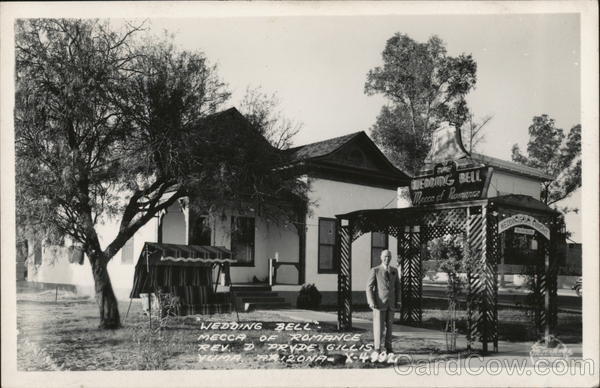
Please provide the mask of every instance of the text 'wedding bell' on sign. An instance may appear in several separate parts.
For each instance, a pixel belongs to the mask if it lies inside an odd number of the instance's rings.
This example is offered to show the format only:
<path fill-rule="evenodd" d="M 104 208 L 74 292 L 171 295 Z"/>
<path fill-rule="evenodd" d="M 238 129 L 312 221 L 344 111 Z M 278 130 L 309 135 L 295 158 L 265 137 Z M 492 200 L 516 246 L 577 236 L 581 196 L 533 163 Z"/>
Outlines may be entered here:
<path fill-rule="evenodd" d="M 440 203 L 481 199 L 486 197 L 492 173 L 492 169 L 488 167 L 469 168 L 461 170 L 457 170 L 455 162 L 449 162 L 444 164 L 437 164 L 434 168 L 432 174 L 414 177 L 411 181 L 410 188 L 411 198 L 413 206 L 426 205 Z"/>

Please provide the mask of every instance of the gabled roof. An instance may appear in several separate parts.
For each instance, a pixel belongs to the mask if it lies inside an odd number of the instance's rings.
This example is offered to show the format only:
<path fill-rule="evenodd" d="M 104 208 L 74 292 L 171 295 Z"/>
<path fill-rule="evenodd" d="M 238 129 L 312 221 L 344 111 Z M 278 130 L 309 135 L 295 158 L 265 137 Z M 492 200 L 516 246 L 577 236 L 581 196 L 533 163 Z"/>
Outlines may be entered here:
<path fill-rule="evenodd" d="M 328 178 L 339 179 L 369 185 L 378 185 L 382 187 L 396 187 L 408 185 L 411 176 L 393 165 L 363 130 L 354 133 L 292 148 L 286 151 L 289 158 L 288 162 L 292 165 L 303 166 L 318 174 L 325 173 Z M 340 156 L 345 152 L 357 147 L 368 154 L 374 164 L 371 168 L 350 163 L 346 164 Z M 351 179 L 350 175 L 356 177 L 361 174 L 362 178 Z"/>
<path fill-rule="evenodd" d="M 555 178 L 547 174 L 540 169 L 534 168 L 517 163 L 477 153 L 471 153 L 470 159 L 477 162 L 493 167 L 499 170 L 526 176 L 542 181 L 549 181 Z"/>
<path fill-rule="evenodd" d="M 492 197 L 488 198 L 488 201 L 493 204 L 508 207 L 513 207 L 539 211 L 547 213 L 560 214 L 560 212 L 550 207 L 544 203 L 530 196 L 519 194 L 508 194 L 506 195 Z"/>
<path fill-rule="evenodd" d="M 242 142 L 246 145 L 265 152 L 273 152 L 274 158 L 274 167 L 288 169 L 295 174 L 304 174 L 310 172 L 321 177 L 354 182 L 361 184 L 395 188 L 409 184 L 410 175 L 394 166 L 368 136 L 363 130 L 354 133 L 296 147 L 281 151 L 272 146 L 251 124 L 237 109 L 231 108 L 208 116 L 200 123 L 215 132 L 217 136 L 225 136 L 231 141 Z M 346 152 L 350 149 L 359 149 L 366 155 L 367 161 L 373 162 L 370 166 L 357 164 L 347 160 Z"/>
<path fill-rule="evenodd" d="M 325 156 L 332 153 L 348 142 L 364 132 L 361 131 L 329 139 L 296 147 L 291 148 L 285 151 L 289 153 L 292 160 L 294 162 Z"/>
<path fill-rule="evenodd" d="M 253 127 L 250 121 L 234 107 L 208 115 L 200 121 L 200 125 L 203 125 L 219 131 L 219 136 L 223 136 L 232 137 L 247 144 L 248 141 L 252 141 L 253 145 L 263 147 L 270 151 L 276 151 L 275 147 L 272 146 L 257 129 Z"/>

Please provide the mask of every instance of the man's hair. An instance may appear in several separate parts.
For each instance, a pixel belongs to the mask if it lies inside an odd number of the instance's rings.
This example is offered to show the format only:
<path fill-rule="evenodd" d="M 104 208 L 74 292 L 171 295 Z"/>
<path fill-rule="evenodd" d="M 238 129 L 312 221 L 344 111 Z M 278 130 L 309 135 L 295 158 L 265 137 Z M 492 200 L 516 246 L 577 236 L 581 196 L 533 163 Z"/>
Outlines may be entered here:
<path fill-rule="evenodd" d="M 385 257 L 384 256 L 389 254 L 391 258 L 391 251 L 387 249 L 383 250 L 381 253 L 381 257 Z"/>

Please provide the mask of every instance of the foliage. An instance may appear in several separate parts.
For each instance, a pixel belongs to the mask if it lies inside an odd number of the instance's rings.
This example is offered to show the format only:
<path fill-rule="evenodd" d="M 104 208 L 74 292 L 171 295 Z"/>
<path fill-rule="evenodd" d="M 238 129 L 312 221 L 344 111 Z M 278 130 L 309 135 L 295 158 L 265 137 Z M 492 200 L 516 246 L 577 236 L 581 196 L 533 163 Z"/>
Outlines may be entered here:
<path fill-rule="evenodd" d="M 294 136 L 299 132 L 302 127 L 301 123 L 294 122 L 286 118 L 278 108 L 280 101 L 278 97 L 275 93 L 270 95 L 266 94 L 259 86 L 255 88 L 247 88 L 246 93 L 240 105 L 240 111 L 262 135 L 273 146 L 278 149 L 288 149 L 292 144 Z"/>
<path fill-rule="evenodd" d="M 177 50 L 168 39 L 140 39 L 145 25 L 128 25 L 117 31 L 107 22 L 90 19 L 27 19 L 16 23 L 16 80 L 15 125 L 17 223 L 18 231 L 39 230 L 59 236 L 68 236 L 85 251 L 92 266 L 102 322 L 106 311 L 113 318 L 109 326 L 118 326 L 118 312 L 106 265 L 134 233 L 161 211 L 183 197 L 200 198 L 200 202 L 226 206 L 232 203 L 249 204 L 259 212 L 280 214 L 281 207 L 274 199 L 285 195 L 303 198 L 304 185 L 293 176 L 283 174 L 274 167 L 284 163 L 282 153 L 260 136 L 261 130 L 250 124 L 240 129 L 240 120 L 232 120 L 236 112 L 223 114 L 214 113 L 230 98 L 226 86 L 203 53 Z M 97 233 L 97 226 L 111 218 L 118 219 L 119 225 L 116 236 L 103 248 Z"/>
<path fill-rule="evenodd" d="M 114 328 L 120 325 L 117 305 L 106 267 L 110 259 L 140 227 L 185 194 L 189 179 L 186 172 L 205 170 L 203 154 L 190 152 L 196 138 L 198 112 L 214 111 L 226 98 L 222 83 L 215 81 L 214 69 L 208 66 L 203 56 L 178 53 L 166 44 L 158 44 L 150 49 L 135 40 L 144 27 L 127 25 L 123 31 L 114 31 L 108 23 L 95 20 L 58 19 L 30 19 L 17 21 L 16 29 L 15 149 L 16 153 L 17 219 L 21 228 L 45 229 L 70 238 L 84 249 L 92 266 L 102 327 Z M 121 215 L 117 236 L 103 250 L 96 229 L 98 224 L 110 217 Z"/>
<path fill-rule="evenodd" d="M 461 129 L 462 142 L 466 149 L 469 153 L 473 152 L 477 149 L 478 145 L 484 141 L 484 135 L 483 131 L 486 125 L 492 120 L 493 116 L 488 115 L 478 120 L 475 119 L 473 114 L 469 114 Z"/>
<path fill-rule="evenodd" d="M 164 330 L 172 323 L 176 323 L 179 306 L 179 298 L 175 297 L 168 293 L 158 293 L 159 308 L 150 310 L 151 317 L 146 321 L 139 322 L 133 327 L 132 334 L 132 339 L 137 348 L 136 351 L 135 364 L 136 370 L 162 370 L 167 369 L 168 365 L 169 355 L 176 352 L 177 345 L 173 338 L 174 334 Z"/>
<path fill-rule="evenodd" d="M 297 299 L 297 308 L 316 310 L 319 308 L 321 301 L 321 294 L 315 285 L 311 283 L 307 283 L 302 286 L 299 292 Z"/>
<path fill-rule="evenodd" d="M 470 115 L 465 98 L 476 82 L 476 64 L 471 55 L 461 54 L 456 57 L 448 56 L 444 42 L 438 36 L 433 36 L 425 43 L 420 43 L 401 33 L 396 33 L 387 42 L 382 54 L 383 66 L 377 66 L 368 72 L 364 90 L 368 95 L 381 94 L 388 99 L 389 104 L 383 107 L 372 130 L 374 139 L 399 167 L 415 173 L 420 167 L 431 145 L 432 132 L 445 120 L 460 128 Z"/>
<path fill-rule="evenodd" d="M 553 204 L 567 197 L 575 190 L 581 186 L 581 125 L 574 125 L 565 137 L 563 129 L 556 127 L 554 119 L 545 114 L 539 116 L 535 116 L 528 130 L 530 138 L 527 147 L 527 154 L 522 154 L 518 145 L 514 144 L 512 150 L 512 160 L 528 166 L 540 169 L 549 175 L 555 177 L 553 181 L 543 183 L 541 197 L 546 204 Z"/>
<path fill-rule="evenodd" d="M 456 348 L 456 340 L 458 333 L 456 326 L 457 318 L 457 311 L 458 299 L 463 293 L 466 283 L 466 278 L 460 275 L 470 273 L 473 263 L 468 247 L 462 235 L 452 235 L 448 234 L 442 237 L 434 239 L 428 242 L 427 246 L 430 258 L 438 262 L 439 269 L 447 274 L 447 283 L 446 294 L 448 301 L 448 313 L 446 323 L 446 335 L 448 351 L 454 351 Z"/>
<path fill-rule="evenodd" d="M 432 260 L 437 261 L 438 269 L 448 275 L 448 281 L 447 296 L 456 301 L 462 293 L 465 285 L 465 280 L 459 275 L 468 272 L 469 266 L 466 244 L 462 235 L 452 235 L 448 234 L 442 237 L 433 239 L 427 244 L 429 254 Z"/>
<path fill-rule="evenodd" d="M 429 279 L 429 280 L 433 282 L 433 281 L 437 280 L 438 276 L 437 273 L 439 269 L 439 262 L 435 260 L 424 260 L 422 263 L 422 269 L 425 274 Z"/>

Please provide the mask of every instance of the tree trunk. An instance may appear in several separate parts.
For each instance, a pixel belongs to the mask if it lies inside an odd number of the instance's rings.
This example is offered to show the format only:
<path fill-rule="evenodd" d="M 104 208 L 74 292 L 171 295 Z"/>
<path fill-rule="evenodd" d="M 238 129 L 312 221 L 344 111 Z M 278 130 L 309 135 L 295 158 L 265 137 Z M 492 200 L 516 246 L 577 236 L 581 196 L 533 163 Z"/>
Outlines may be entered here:
<path fill-rule="evenodd" d="M 107 269 L 107 265 L 103 257 L 97 258 L 91 260 L 95 286 L 96 300 L 99 308 L 100 318 L 99 328 L 104 329 L 116 329 L 120 327 L 120 318 L 117 301 L 111 283 Z"/>

